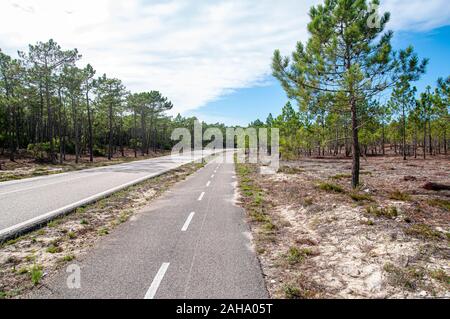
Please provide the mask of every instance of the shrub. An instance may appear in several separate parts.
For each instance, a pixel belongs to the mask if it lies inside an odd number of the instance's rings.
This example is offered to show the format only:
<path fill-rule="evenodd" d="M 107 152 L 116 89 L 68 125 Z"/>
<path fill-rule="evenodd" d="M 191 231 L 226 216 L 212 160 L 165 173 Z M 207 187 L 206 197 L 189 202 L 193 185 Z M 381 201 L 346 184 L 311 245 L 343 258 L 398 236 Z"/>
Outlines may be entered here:
<path fill-rule="evenodd" d="M 393 200 L 406 201 L 407 201 L 411 200 L 411 196 L 408 194 L 400 192 L 402 191 L 396 190 L 390 194 L 389 198 Z"/>
<path fill-rule="evenodd" d="M 366 212 L 372 215 L 374 215 L 378 217 L 384 217 L 392 219 L 398 216 L 398 212 L 397 208 L 392 206 L 386 208 L 374 206 L 370 206 L 366 208 Z"/>
<path fill-rule="evenodd" d="M 445 210 L 450 211 L 450 201 L 441 199 L 431 199 L 427 201 L 430 206 L 439 207 Z"/>
<path fill-rule="evenodd" d="M 46 143 L 42 143 L 30 144 L 28 145 L 27 149 L 32 155 L 35 160 L 40 161 L 44 161 L 48 158 L 48 154 L 50 150 L 50 144 L 51 143 L 47 142 Z"/>
<path fill-rule="evenodd" d="M 342 193 L 344 193 L 345 192 L 343 188 L 340 186 L 335 184 L 329 183 L 320 183 L 318 186 L 319 189 L 329 192 Z"/>
<path fill-rule="evenodd" d="M 425 224 L 416 224 L 405 230 L 405 233 L 409 235 L 425 238 L 434 240 L 439 239 L 441 239 L 443 236 L 440 232 L 435 230 L 429 226 Z"/>
<path fill-rule="evenodd" d="M 355 201 L 370 201 L 372 202 L 373 200 L 369 194 L 364 194 L 353 192 L 348 195 Z"/>
<path fill-rule="evenodd" d="M 31 280 L 34 285 L 38 285 L 40 282 L 42 278 L 43 274 L 42 267 L 38 265 L 33 265 L 33 266 L 30 270 L 30 272 Z"/>

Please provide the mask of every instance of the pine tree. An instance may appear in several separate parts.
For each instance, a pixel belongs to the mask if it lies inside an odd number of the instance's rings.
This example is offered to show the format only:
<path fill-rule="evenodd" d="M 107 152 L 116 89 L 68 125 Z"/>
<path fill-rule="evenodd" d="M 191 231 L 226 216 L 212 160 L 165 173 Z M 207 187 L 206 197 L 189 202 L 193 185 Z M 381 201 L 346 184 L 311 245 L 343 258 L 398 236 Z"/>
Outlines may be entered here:
<path fill-rule="evenodd" d="M 357 187 L 359 183 L 360 165 L 360 146 L 359 139 L 360 117 L 368 101 L 394 84 L 401 74 L 401 70 L 397 55 L 392 51 L 391 42 L 393 32 L 382 33 L 390 16 L 388 12 L 379 17 L 373 8 L 380 3 L 376 0 L 371 2 L 371 6 L 364 0 L 326 0 L 324 4 L 311 8 L 310 13 L 311 22 L 307 25 L 310 37 L 305 46 L 299 42 L 296 50 L 292 55 L 292 59 L 281 56 L 280 51 L 275 51 L 273 61 L 273 74 L 281 83 L 289 97 L 301 100 L 308 98 L 316 102 L 322 95 L 334 100 L 333 104 L 339 106 L 341 111 L 350 113 L 351 117 L 352 139 L 352 186 Z M 404 76 L 409 77 L 408 72 Z M 373 20 L 378 23 L 372 24 Z"/>
<path fill-rule="evenodd" d="M 64 51 L 61 48 L 56 42 L 51 39 L 47 42 L 39 42 L 35 45 L 30 45 L 28 54 L 19 51 L 19 56 L 32 65 L 33 65 L 41 80 L 45 94 L 45 102 L 47 109 L 48 138 L 50 145 L 50 159 L 52 163 L 56 163 L 56 155 L 54 149 L 54 121 L 53 106 L 51 102 L 52 98 L 52 91 L 54 87 L 54 78 L 55 72 L 59 71 L 65 66 L 72 65 L 81 57 L 76 49 L 72 50 Z"/>

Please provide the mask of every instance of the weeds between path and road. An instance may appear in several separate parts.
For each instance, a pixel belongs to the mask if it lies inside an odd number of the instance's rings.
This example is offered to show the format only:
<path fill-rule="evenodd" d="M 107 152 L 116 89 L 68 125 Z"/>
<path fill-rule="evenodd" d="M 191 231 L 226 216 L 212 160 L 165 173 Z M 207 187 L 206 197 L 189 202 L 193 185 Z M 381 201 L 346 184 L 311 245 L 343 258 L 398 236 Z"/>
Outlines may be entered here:
<path fill-rule="evenodd" d="M 93 204 L 76 209 L 73 213 L 52 221 L 42 228 L 18 238 L 4 243 L 0 246 L 0 298 L 9 298 L 20 297 L 41 283 L 43 277 L 51 275 L 69 263 L 74 261 L 85 253 L 98 241 L 103 237 L 107 236 L 122 224 L 133 218 L 140 210 L 158 197 L 168 189 L 178 182 L 183 180 L 205 165 L 203 163 L 191 163 L 116 193 Z"/>
<path fill-rule="evenodd" d="M 448 158 L 436 158 L 428 161 L 416 160 L 404 161 L 394 158 L 370 158 L 364 165 L 361 187 L 355 190 L 351 188 L 349 175 L 350 163 L 346 160 L 332 159 L 308 159 L 283 163 L 278 173 L 273 175 L 261 175 L 257 164 L 236 164 L 240 190 L 240 200 L 247 213 L 254 237 L 254 244 L 260 260 L 270 295 L 274 298 L 405 298 L 450 297 L 449 242 L 450 238 L 449 191 L 433 191 L 423 188 L 427 183 L 432 182 L 446 185 L 450 184 L 447 170 Z"/>

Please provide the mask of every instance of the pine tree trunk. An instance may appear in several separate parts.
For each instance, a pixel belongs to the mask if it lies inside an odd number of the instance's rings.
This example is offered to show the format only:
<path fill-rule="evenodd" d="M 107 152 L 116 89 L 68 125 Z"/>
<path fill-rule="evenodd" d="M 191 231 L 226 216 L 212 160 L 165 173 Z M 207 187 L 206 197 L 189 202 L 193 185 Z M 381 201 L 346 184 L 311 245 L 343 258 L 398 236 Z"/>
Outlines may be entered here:
<path fill-rule="evenodd" d="M 404 106 L 402 107 L 403 111 L 403 147 L 402 145 L 403 160 L 407 161 L 406 160 L 406 119 L 405 112 L 405 108 Z"/>
<path fill-rule="evenodd" d="M 137 115 L 136 108 L 134 108 L 134 129 L 133 133 L 134 143 L 134 157 L 137 158 Z"/>
<path fill-rule="evenodd" d="M 144 109 L 144 106 L 142 106 L 141 119 L 141 144 L 142 142 L 141 149 L 141 155 L 144 156 L 147 150 L 147 140 L 146 125 L 146 121 Z"/>
<path fill-rule="evenodd" d="M 90 107 L 89 94 L 89 90 L 86 90 L 86 103 L 87 107 L 88 125 L 88 144 L 89 150 L 90 160 L 91 164 L 94 160 L 93 149 L 93 133 L 92 120 L 92 116 Z"/>
<path fill-rule="evenodd" d="M 444 128 L 443 136 L 444 148 L 444 155 L 447 155 L 447 144 L 446 133 L 446 129 Z"/>
<path fill-rule="evenodd" d="M 48 136 L 50 147 L 50 160 L 52 164 L 56 164 L 56 158 L 54 150 L 53 131 L 53 118 L 50 94 L 49 81 L 50 81 L 47 77 L 46 80 L 45 91 L 47 108 L 48 124 Z"/>
<path fill-rule="evenodd" d="M 109 123 L 108 146 L 108 160 L 110 160 L 112 159 L 112 155 L 113 149 L 112 150 L 113 144 L 113 118 L 112 120 L 113 114 L 113 107 L 111 103 L 109 105 Z"/>
<path fill-rule="evenodd" d="M 58 111 L 59 117 L 58 131 L 59 139 L 59 163 L 62 164 L 63 164 L 64 157 L 63 154 L 63 147 L 64 141 L 63 143 L 62 122 L 63 124 L 62 111 L 63 105 L 61 93 L 61 89 L 58 90 L 59 104 L 59 113 Z"/>
<path fill-rule="evenodd" d="M 426 139 L 427 123 L 425 119 L 424 127 L 423 144 L 423 158 L 426 159 L 426 152 L 427 148 L 426 143 Z"/>
<path fill-rule="evenodd" d="M 358 124 L 356 104 L 353 98 L 351 100 L 352 129 L 352 183 L 352 187 L 355 188 L 359 185 L 360 165 L 360 149 L 358 131 Z"/>
<path fill-rule="evenodd" d="M 76 99 L 72 98 L 72 109 L 74 125 L 75 145 L 75 163 L 78 164 L 79 162 L 79 134 L 78 123 L 76 105 L 75 100 Z"/>
<path fill-rule="evenodd" d="M 431 119 L 429 119 L 428 122 L 429 128 L 428 132 L 429 138 L 429 151 L 430 155 L 433 155 L 433 149 L 432 140 L 431 123 Z"/>

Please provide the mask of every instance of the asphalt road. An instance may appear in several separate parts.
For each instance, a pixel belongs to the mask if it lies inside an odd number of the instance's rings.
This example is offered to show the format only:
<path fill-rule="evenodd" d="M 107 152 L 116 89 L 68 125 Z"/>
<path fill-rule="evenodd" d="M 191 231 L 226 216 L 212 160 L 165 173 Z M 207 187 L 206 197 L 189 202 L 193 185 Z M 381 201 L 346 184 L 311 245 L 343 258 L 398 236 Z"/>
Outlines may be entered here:
<path fill-rule="evenodd" d="M 70 274 L 65 269 L 45 280 L 43 285 L 28 297 L 35 298 L 74 298 L 167 299 L 175 298 L 202 299 L 216 298 L 227 299 L 268 298 L 259 263 L 252 248 L 249 229 L 245 221 L 243 209 L 235 204 L 237 183 L 233 164 L 212 162 L 167 192 L 160 198 L 152 203 L 128 222 L 103 239 L 86 254 L 77 259 L 73 264 L 80 269 L 80 289 L 70 289 L 67 284 Z"/>
<path fill-rule="evenodd" d="M 149 178 L 191 162 L 193 157 L 197 159 L 211 154 L 210 150 L 203 153 L 197 152 L 190 156 L 169 156 L 134 162 L 67 173 L 0 183 L 0 239 L 20 229 L 26 229 L 43 220 L 53 218 L 62 211 L 68 211 L 94 199 L 100 195 L 105 195 L 126 185 Z"/>

